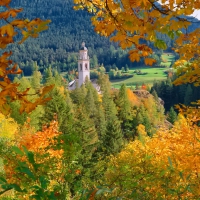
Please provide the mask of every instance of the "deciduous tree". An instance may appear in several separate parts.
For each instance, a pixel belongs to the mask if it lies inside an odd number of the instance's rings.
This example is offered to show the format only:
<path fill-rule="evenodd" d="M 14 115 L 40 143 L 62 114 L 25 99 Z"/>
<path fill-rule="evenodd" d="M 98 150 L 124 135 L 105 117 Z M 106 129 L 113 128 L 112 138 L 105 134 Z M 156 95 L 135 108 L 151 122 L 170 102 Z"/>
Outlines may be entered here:
<path fill-rule="evenodd" d="M 0 48 L 5 49 L 8 45 L 12 43 L 16 42 L 16 35 L 22 36 L 21 41 L 18 41 L 20 44 L 30 37 L 37 37 L 38 33 L 48 28 L 47 24 L 51 21 L 48 20 L 44 21 L 37 18 L 31 21 L 24 19 L 16 18 L 19 13 L 23 10 L 19 8 L 17 9 L 10 7 L 11 0 L 1 0 L 0 5 L 2 8 L 0 19 L 2 21 L 2 25 L 0 28 Z M 7 102 L 8 98 L 12 101 L 19 100 L 20 104 L 21 104 L 20 111 L 21 112 L 25 111 L 28 112 L 32 111 L 38 104 L 42 104 L 48 100 L 43 97 L 51 87 L 47 87 L 42 90 L 40 97 L 33 102 L 28 101 L 27 96 L 28 89 L 22 92 L 18 91 L 18 84 L 13 82 L 9 79 L 8 75 L 13 74 L 19 74 L 22 72 L 17 65 L 12 62 L 12 61 L 8 59 L 12 52 L 4 52 L 0 58 L 0 80 L 1 78 L 0 87 L 0 112 L 7 114 L 10 112 L 10 106 Z"/>

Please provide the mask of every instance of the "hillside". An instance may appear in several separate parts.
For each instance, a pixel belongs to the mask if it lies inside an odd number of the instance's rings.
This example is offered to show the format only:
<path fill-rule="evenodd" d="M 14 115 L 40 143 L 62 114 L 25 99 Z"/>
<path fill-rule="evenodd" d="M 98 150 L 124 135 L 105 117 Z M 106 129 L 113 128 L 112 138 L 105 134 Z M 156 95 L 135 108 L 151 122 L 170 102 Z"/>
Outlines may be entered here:
<path fill-rule="evenodd" d="M 90 15 L 84 11 L 77 11 L 73 10 L 73 0 L 68 0 L 64 1 L 60 0 L 55 1 L 51 0 L 47 1 L 43 0 L 15 0 L 12 4 L 13 7 L 21 7 L 25 10 L 22 14 L 23 18 L 33 19 L 38 17 L 42 19 L 49 19 L 53 22 L 49 26 L 49 30 L 42 33 L 40 35 L 37 39 L 29 39 L 24 44 L 15 46 L 16 47 L 11 46 L 13 53 L 13 60 L 18 63 L 23 70 L 25 75 L 32 75 L 32 61 L 37 61 L 41 71 L 50 65 L 57 66 L 60 71 L 68 71 L 76 68 L 77 64 L 77 53 L 83 40 L 89 48 L 89 53 L 91 60 L 91 66 L 94 67 L 100 63 L 105 65 L 106 69 L 118 67 L 119 69 L 127 64 L 130 67 L 134 67 L 143 64 L 143 60 L 141 63 L 132 63 L 129 61 L 127 51 L 119 50 L 117 43 L 111 43 L 108 38 L 102 37 L 95 33 L 90 21 Z M 168 51 L 170 51 L 173 44 L 172 40 L 166 36 L 162 36 L 162 39 L 166 41 L 167 45 L 169 46 Z"/>
<path fill-rule="evenodd" d="M 94 54 L 99 54 L 109 48 L 111 43 L 110 43 L 108 38 L 101 37 L 95 33 L 92 26 L 90 22 L 90 17 L 88 13 L 83 11 L 77 11 L 73 10 L 73 4 L 72 0 L 63 1 L 61 0 L 54 1 L 52 0 L 48 1 L 42 0 L 39 1 L 35 0 L 31 1 L 29 0 L 25 1 L 17 0 L 12 3 L 12 7 L 21 7 L 24 9 L 23 16 L 25 18 L 32 19 L 34 18 L 49 19 L 53 22 L 49 26 L 49 30 L 44 32 L 36 39 L 30 39 L 20 46 L 14 47 L 14 55 L 13 57 L 16 62 L 24 62 L 33 60 L 36 61 L 42 65 L 46 65 L 53 62 L 58 61 L 62 63 L 66 62 L 67 59 L 69 59 L 69 52 L 78 52 L 81 45 L 82 41 L 85 41 L 90 51 L 90 57 L 93 57 Z"/>

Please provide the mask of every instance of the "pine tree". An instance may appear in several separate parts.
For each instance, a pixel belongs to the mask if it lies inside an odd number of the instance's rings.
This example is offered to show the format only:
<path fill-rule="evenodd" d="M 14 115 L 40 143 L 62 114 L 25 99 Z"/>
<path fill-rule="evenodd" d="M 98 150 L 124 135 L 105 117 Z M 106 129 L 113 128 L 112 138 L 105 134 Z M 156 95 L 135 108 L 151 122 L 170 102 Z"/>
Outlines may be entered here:
<path fill-rule="evenodd" d="M 187 85 L 185 84 L 181 85 L 177 88 L 179 88 L 178 93 L 178 98 L 179 96 L 178 102 L 180 103 L 184 103 L 185 94 L 187 89 Z"/>
<path fill-rule="evenodd" d="M 79 138 L 79 139 L 78 143 L 79 147 L 76 157 L 77 165 L 81 172 L 81 176 L 77 177 L 76 181 L 83 185 L 85 183 L 89 184 L 93 175 L 92 173 L 92 169 L 94 164 L 93 162 L 92 156 L 97 148 L 98 142 L 98 135 L 94 125 L 94 123 L 92 119 L 90 119 L 86 113 L 85 108 L 81 106 L 77 106 L 75 110 L 74 109 L 75 114 L 75 118 L 74 127 L 76 134 Z"/>
<path fill-rule="evenodd" d="M 190 105 L 191 102 L 193 97 L 193 91 L 190 84 L 188 84 L 187 87 L 184 98 L 184 104 L 186 105 Z"/>
<path fill-rule="evenodd" d="M 46 85 L 56 84 L 55 83 L 55 81 L 53 75 L 51 66 L 49 66 L 44 72 L 44 81 Z"/>
<path fill-rule="evenodd" d="M 126 84 L 122 84 L 122 85 L 119 91 L 118 98 L 116 102 L 117 102 L 118 110 L 118 117 L 121 122 L 121 127 L 123 134 L 126 138 L 129 137 L 130 133 L 132 129 L 133 128 L 131 124 L 132 124 L 131 119 L 132 121 L 131 112 L 131 105 L 130 101 L 128 97 L 127 89 L 125 85 Z"/>
<path fill-rule="evenodd" d="M 154 88 L 151 94 L 154 96 L 154 97 L 157 102 L 158 102 L 158 96 L 156 91 L 155 90 Z"/>
<path fill-rule="evenodd" d="M 70 96 L 72 100 L 73 103 L 77 105 L 83 105 L 85 101 L 85 98 L 87 93 L 87 89 L 86 89 L 84 84 L 82 85 L 80 86 L 82 87 L 78 87 L 78 84 L 77 84 L 75 89 L 74 90 L 70 92 Z"/>
<path fill-rule="evenodd" d="M 138 112 L 136 117 L 137 123 L 137 125 L 145 123 L 144 122 L 144 120 L 142 114 L 139 112 Z"/>
<path fill-rule="evenodd" d="M 89 90 L 88 89 L 87 94 L 85 98 L 85 105 L 86 111 L 89 117 L 91 117 L 91 118 L 95 116 L 96 112 L 96 106 L 94 100 L 93 94 L 91 90 Z"/>
<path fill-rule="evenodd" d="M 71 107 L 70 99 L 63 94 L 56 88 L 53 89 L 53 90 L 49 95 L 52 99 L 48 102 L 45 104 L 44 109 L 45 112 L 41 122 L 44 124 L 47 123 L 51 122 L 56 117 L 59 123 L 59 128 L 64 134 L 67 130 L 68 121 L 72 114 Z"/>
<path fill-rule="evenodd" d="M 165 104 L 165 109 L 168 110 L 170 109 L 170 107 L 173 103 L 174 97 L 172 96 L 173 94 L 173 86 L 170 78 L 168 78 L 166 82 L 165 89 L 164 87 L 163 93 L 163 97 Z"/>
<path fill-rule="evenodd" d="M 115 104 L 110 93 L 109 89 L 107 89 L 109 88 L 105 89 L 104 93 L 103 91 L 102 104 L 104 109 L 105 119 L 107 122 L 116 120 L 117 116 L 116 117 L 117 113 L 117 109 Z"/>
<path fill-rule="evenodd" d="M 169 113 L 168 111 L 168 115 L 167 120 L 173 124 L 174 124 L 174 123 L 177 119 L 177 114 L 174 109 L 175 108 L 171 107 Z"/>
<path fill-rule="evenodd" d="M 109 122 L 108 122 L 106 127 L 107 129 L 106 133 L 103 138 L 103 145 L 102 149 L 105 155 L 103 156 L 107 156 L 107 155 L 119 153 L 122 148 L 124 144 L 124 141 L 119 121 L 117 119 Z"/>
<path fill-rule="evenodd" d="M 137 115 L 138 125 L 141 124 L 145 126 L 145 129 L 148 134 L 151 135 L 151 124 L 149 116 L 147 111 L 143 105 L 141 106 L 140 107 L 139 111 Z"/>
<path fill-rule="evenodd" d="M 38 68 L 37 63 L 34 63 L 33 71 L 31 79 L 31 85 L 35 90 L 39 90 L 41 86 L 41 82 L 42 76 L 40 71 L 38 71 Z"/>
<path fill-rule="evenodd" d="M 120 120 L 124 121 L 130 119 L 131 106 L 128 96 L 126 86 L 125 84 L 122 84 L 121 88 L 120 88 L 118 97 L 117 102 L 117 106 L 118 104 L 119 110 L 118 115 Z"/>
<path fill-rule="evenodd" d="M 149 116 L 147 112 L 145 112 L 143 118 L 144 121 L 143 124 L 145 127 L 145 129 L 149 136 L 152 136 L 152 130 L 150 129 L 152 129 L 151 125 L 152 127 L 151 122 Z"/>
<path fill-rule="evenodd" d="M 115 104 L 110 93 L 110 91 L 108 87 L 104 87 L 104 90 L 102 100 L 102 105 L 104 110 L 104 114 L 106 123 L 106 131 L 105 135 L 102 136 L 102 145 L 99 149 L 104 152 L 105 156 L 112 154 L 118 153 L 119 151 L 122 147 L 124 142 L 123 141 L 123 137 L 120 125 L 120 122 L 117 117 L 117 109 Z"/>
<path fill-rule="evenodd" d="M 61 79 L 63 79 L 61 75 L 59 74 L 57 69 L 54 70 L 54 71 L 55 85 L 59 87 L 63 85 L 63 80 Z"/>
<path fill-rule="evenodd" d="M 101 143 L 102 139 L 106 133 L 106 122 L 103 110 L 102 111 L 102 106 L 100 103 L 99 106 L 97 109 L 97 114 L 95 118 L 94 119 L 94 120 L 95 125 L 98 135 L 99 140 Z"/>

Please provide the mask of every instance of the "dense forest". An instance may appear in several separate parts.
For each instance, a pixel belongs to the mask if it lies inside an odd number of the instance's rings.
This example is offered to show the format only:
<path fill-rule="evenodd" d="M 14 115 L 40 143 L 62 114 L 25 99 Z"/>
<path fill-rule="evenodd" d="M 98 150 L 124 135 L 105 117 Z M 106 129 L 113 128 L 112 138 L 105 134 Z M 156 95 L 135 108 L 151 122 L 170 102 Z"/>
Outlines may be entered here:
<path fill-rule="evenodd" d="M 169 111 L 172 106 L 179 104 L 183 104 L 187 106 L 192 105 L 191 102 L 194 102 L 200 99 L 200 88 L 199 86 L 195 86 L 192 84 L 184 84 L 176 86 L 177 85 L 173 85 L 174 78 L 169 78 L 165 81 L 159 81 L 161 82 L 156 81 L 154 82 L 152 88 L 151 86 L 151 91 L 152 95 L 155 91 L 156 93 L 156 95 L 160 97 L 164 102 L 164 106 L 166 111 Z"/>

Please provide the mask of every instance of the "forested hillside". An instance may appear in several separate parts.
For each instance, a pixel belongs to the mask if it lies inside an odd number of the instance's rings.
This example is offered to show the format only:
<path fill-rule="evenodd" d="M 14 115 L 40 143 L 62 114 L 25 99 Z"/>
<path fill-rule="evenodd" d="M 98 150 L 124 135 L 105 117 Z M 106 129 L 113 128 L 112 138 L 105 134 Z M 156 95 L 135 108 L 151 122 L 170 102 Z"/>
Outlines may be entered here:
<path fill-rule="evenodd" d="M 67 0 L 66 1 L 60 0 L 52 0 L 48 1 L 42 0 L 39 1 L 35 0 L 33 1 L 29 0 L 25 2 L 21 0 L 17 0 L 12 2 L 13 7 L 23 7 L 25 11 L 21 14 L 25 18 L 32 19 L 36 17 L 43 19 L 49 19 L 52 21 L 50 25 L 48 30 L 44 32 L 36 39 L 31 39 L 27 41 L 23 44 L 19 46 L 15 46 L 13 50 L 13 58 L 22 68 L 26 67 L 31 66 L 31 61 L 37 61 L 40 66 L 46 66 L 50 64 L 56 63 L 61 70 L 65 70 L 76 67 L 77 54 L 76 54 L 79 50 L 83 41 L 86 43 L 89 48 L 90 56 L 92 60 L 94 55 L 98 55 L 99 62 L 104 62 L 105 57 L 106 53 L 110 48 L 111 43 L 110 43 L 108 38 L 102 37 L 95 33 L 93 28 L 90 22 L 90 16 L 87 12 L 81 11 L 76 12 L 73 8 L 73 0 Z M 25 74 L 30 75 L 31 73 L 31 69 L 25 69 Z M 63 69 L 63 63 L 64 63 L 69 65 Z M 95 59 L 92 63 L 97 62 Z M 117 47 L 116 43 L 114 47 Z"/>
<path fill-rule="evenodd" d="M 33 68 L 33 61 L 37 61 L 41 72 L 50 65 L 57 67 L 59 71 L 65 71 L 76 70 L 77 66 L 77 54 L 83 40 L 89 49 L 89 53 L 91 60 L 91 68 L 103 63 L 107 71 L 111 68 L 115 69 L 116 65 L 120 69 L 126 65 L 132 67 L 145 64 L 142 59 L 139 63 L 135 62 L 133 63 L 129 61 L 127 50 L 121 50 L 116 43 L 109 41 L 109 38 L 99 36 L 94 30 L 94 27 L 91 25 L 90 20 L 91 14 L 89 14 L 85 11 L 76 11 L 72 9 L 74 5 L 72 0 L 51 0 L 47 1 L 43 0 L 28 0 L 24 2 L 23 0 L 17 0 L 12 2 L 13 7 L 23 7 L 24 10 L 21 16 L 30 20 L 36 17 L 43 19 L 49 19 L 52 21 L 48 30 L 40 34 L 39 38 L 28 40 L 21 45 L 11 46 L 13 53 L 12 59 L 17 62 L 24 71 L 24 75 L 31 75 Z M 163 39 L 168 44 L 168 51 L 171 51 L 174 41 L 166 35 L 158 35 L 159 38 Z M 158 49 L 154 47 L 153 43 L 147 43 L 157 51 Z"/>

